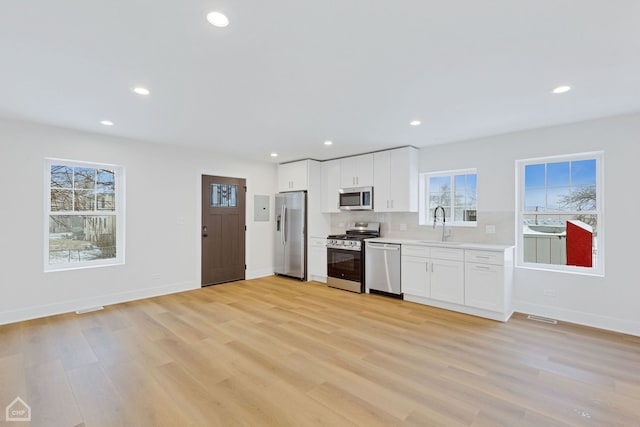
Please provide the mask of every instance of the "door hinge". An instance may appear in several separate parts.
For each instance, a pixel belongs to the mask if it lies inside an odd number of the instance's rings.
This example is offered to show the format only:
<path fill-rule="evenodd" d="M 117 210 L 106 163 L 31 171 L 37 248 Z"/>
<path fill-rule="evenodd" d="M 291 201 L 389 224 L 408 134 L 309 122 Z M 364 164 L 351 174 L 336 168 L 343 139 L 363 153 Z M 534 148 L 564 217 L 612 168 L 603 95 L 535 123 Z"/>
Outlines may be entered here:
<path fill-rule="evenodd" d="M 246 224 L 244 228 L 245 230 L 246 231 L 247 231 L 247 227 Z"/>
<path fill-rule="evenodd" d="M 247 186 L 244 186 L 245 194 L 247 191 Z"/>
<path fill-rule="evenodd" d="M 247 268 L 246 263 L 244 266 L 245 271 Z"/>

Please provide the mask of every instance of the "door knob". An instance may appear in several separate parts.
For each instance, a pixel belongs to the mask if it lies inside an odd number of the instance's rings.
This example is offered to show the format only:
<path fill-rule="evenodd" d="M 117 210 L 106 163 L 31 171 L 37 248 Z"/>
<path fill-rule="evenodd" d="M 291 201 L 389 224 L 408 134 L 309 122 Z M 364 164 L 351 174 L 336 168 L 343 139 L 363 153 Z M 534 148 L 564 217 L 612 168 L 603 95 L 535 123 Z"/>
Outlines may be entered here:
<path fill-rule="evenodd" d="M 207 231 L 207 227 L 205 226 L 203 226 L 202 229 L 202 237 L 207 237 L 208 235 Z"/>

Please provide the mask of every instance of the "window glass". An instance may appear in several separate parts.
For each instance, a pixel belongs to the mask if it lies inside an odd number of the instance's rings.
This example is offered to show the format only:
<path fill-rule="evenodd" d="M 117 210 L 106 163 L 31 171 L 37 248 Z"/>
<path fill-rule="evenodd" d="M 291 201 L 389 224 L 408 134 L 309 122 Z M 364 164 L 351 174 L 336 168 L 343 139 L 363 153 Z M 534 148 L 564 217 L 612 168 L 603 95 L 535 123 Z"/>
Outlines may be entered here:
<path fill-rule="evenodd" d="M 546 175 L 547 181 L 547 187 L 562 186 L 567 186 L 570 184 L 569 175 L 569 168 L 570 162 L 559 162 L 557 163 L 551 163 L 547 164 L 547 171 Z"/>
<path fill-rule="evenodd" d="M 599 200 L 603 197 L 600 184 L 602 173 L 601 163 L 602 153 L 590 153 L 544 159 L 527 160 L 519 161 L 518 176 L 520 192 L 518 206 L 521 206 L 518 222 L 521 226 L 517 242 L 520 266 L 539 266 L 546 269 L 556 269 L 561 271 L 603 273 L 603 246 L 602 212 Z"/>
<path fill-rule="evenodd" d="M 103 168 L 97 165 L 80 162 L 62 162 L 48 160 L 48 203 L 47 226 L 48 231 L 45 270 L 49 271 L 61 269 L 118 263 L 122 263 L 123 232 L 115 225 L 121 223 L 122 212 L 120 208 L 122 195 L 117 184 L 122 167 Z"/>
<path fill-rule="evenodd" d="M 219 184 L 211 184 L 211 207 L 237 207 L 237 197 L 238 185 Z"/>
<path fill-rule="evenodd" d="M 462 170 L 458 171 L 447 171 L 421 174 L 421 183 L 420 224 L 432 224 L 434 209 L 439 206 L 444 208 L 447 223 L 456 225 L 475 225 L 477 208 L 477 175 L 475 170 Z"/>

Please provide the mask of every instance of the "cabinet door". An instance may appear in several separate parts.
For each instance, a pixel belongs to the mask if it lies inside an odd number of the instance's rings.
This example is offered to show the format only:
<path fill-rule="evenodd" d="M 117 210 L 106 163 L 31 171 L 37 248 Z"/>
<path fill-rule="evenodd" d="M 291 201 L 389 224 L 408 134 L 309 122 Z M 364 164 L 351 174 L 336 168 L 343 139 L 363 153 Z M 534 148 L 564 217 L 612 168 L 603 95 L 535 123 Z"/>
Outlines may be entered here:
<path fill-rule="evenodd" d="M 389 151 L 390 156 L 389 163 L 389 187 L 391 211 L 400 212 L 418 212 L 418 162 L 417 149 L 410 147 L 406 147 Z"/>
<path fill-rule="evenodd" d="M 474 263 L 466 263 L 465 270 L 465 304 L 474 307 L 500 312 L 504 312 L 504 297 L 503 266 Z"/>
<path fill-rule="evenodd" d="M 364 186 L 374 186 L 374 165 L 373 154 L 366 154 L 364 155 L 356 156 L 357 162 L 357 174 L 356 178 L 357 186 L 361 187 Z"/>
<path fill-rule="evenodd" d="M 308 277 L 312 280 L 317 280 L 326 281 L 327 273 L 327 259 L 326 238 L 314 237 L 309 238 L 308 264 L 309 272 Z"/>
<path fill-rule="evenodd" d="M 339 213 L 338 204 L 339 200 L 338 197 L 340 186 L 340 160 L 334 160 L 322 162 L 322 213 Z"/>
<path fill-rule="evenodd" d="M 306 160 L 278 165 L 278 191 L 299 191 L 308 189 L 308 165 Z"/>
<path fill-rule="evenodd" d="M 391 151 L 374 152 L 374 210 L 377 212 L 388 212 L 393 211 L 392 204 L 392 200 L 390 184 L 391 180 Z"/>
<path fill-rule="evenodd" d="M 430 272 L 428 271 L 430 267 L 427 258 L 403 255 L 401 258 L 401 293 L 423 297 L 429 297 L 430 291 L 429 276 Z"/>
<path fill-rule="evenodd" d="M 349 188 L 356 187 L 357 161 L 355 157 L 347 157 L 339 160 L 340 164 L 340 188 Z"/>
<path fill-rule="evenodd" d="M 435 259 L 431 259 L 430 271 L 431 273 L 431 298 L 443 301 L 460 304 L 464 304 L 464 263 L 460 261 L 443 260 Z"/>
<path fill-rule="evenodd" d="M 341 188 L 347 188 L 367 186 L 373 186 L 373 154 L 366 154 L 364 155 L 354 156 L 340 159 L 340 182 Z"/>

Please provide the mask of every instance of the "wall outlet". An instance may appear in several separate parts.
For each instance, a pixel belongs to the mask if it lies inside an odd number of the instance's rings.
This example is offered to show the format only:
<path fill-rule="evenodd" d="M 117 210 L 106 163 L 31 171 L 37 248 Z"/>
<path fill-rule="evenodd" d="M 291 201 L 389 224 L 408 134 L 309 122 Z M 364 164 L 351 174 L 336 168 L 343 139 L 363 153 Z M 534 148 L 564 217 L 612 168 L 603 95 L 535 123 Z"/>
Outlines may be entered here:
<path fill-rule="evenodd" d="M 399 230 L 402 231 L 407 231 L 407 224 L 399 224 Z"/>
<path fill-rule="evenodd" d="M 556 297 L 557 295 L 556 290 L 550 290 L 548 289 L 543 291 L 543 295 L 547 297 Z"/>
<path fill-rule="evenodd" d="M 185 218 L 183 216 L 179 216 L 177 219 L 177 224 L 180 225 L 184 225 L 185 223 Z"/>
<path fill-rule="evenodd" d="M 151 276 L 152 280 L 159 280 L 161 278 L 161 274 L 159 273 L 153 273 Z"/>
<path fill-rule="evenodd" d="M 486 225 L 485 228 L 485 233 L 490 234 L 495 234 L 496 232 L 496 230 L 495 225 Z"/>

